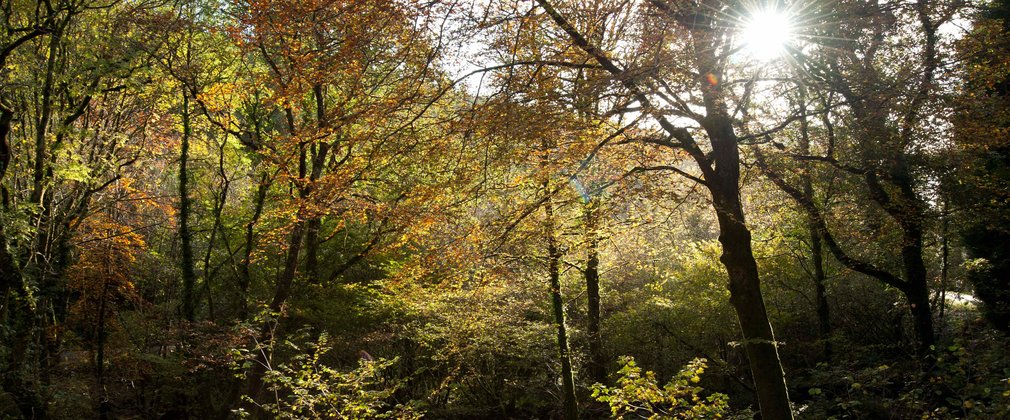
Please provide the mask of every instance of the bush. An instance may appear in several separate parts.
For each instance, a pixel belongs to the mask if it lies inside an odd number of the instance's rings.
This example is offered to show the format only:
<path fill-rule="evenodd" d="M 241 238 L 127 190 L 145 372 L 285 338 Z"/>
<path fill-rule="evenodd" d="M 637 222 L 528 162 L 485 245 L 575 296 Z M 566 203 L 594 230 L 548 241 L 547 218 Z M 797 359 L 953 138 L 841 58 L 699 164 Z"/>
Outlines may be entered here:
<path fill-rule="evenodd" d="M 361 359 L 357 368 L 344 373 L 320 363 L 320 358 L 330 350 L 327 334 L 322 334 L 317 341 L 306 346 L 307 350 L 293 357 L 291 362 L 268 369 L 263 379 L 265 386 L 274 396 L 274 401 L 259 403 L 246 396 L 245 400 L 256 404 L 274 418 L 349 418 L 353 419 L 374 418 L 415 419 L 420 418 L 422 414 L 409 405 L 389 403 L 400 384 L 386 382 L 381 374 L 398 360 L 371 360 Z M 248 413 L 240 409 L 235 412 L 240 417 L 247 417 Z M 244 367 L 256 362 L 248 357 L 244 357 L 247 362 Z M 287 346 L 300 350 L 294 343 L 286 342 Z M 244 356 L 249 356 L 249 351 L 237 350 Z"/>
<path fill-rule="evenodd" d="M 700 383 L 700 376 L 706 368 L 706 359 L 694 359 L 662 388 L 658 384 L 654 372 L 650 371 L 643 372 L 636 364 L 633 358 L 625 356 L 619 360 L 622 367 L 618 373 L 617 387 L 612 388 L 599 384 L 594 385 L 592 396 L 598 400 L 610 405 L 612 416 L 623 420 L 625 416 L 650 419 L 687 418 L 691 419 L 700 418 L 721 418 L 728 413 L 728 398 L 725 394 L 714 393 L 706 397 L 702 397 L 703 388 L 694 384 Z"/>

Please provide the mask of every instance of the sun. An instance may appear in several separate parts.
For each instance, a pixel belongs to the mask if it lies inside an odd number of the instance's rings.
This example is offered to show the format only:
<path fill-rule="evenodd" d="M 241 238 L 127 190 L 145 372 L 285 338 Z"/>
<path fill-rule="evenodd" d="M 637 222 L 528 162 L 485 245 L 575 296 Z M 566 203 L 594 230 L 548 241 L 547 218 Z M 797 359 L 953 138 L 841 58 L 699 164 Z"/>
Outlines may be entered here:
<path fill-rule="evenodd" d="M 787 44 L 793 39 L 793 28 L 792 21 L 789 15 L 782 11 L 771 9 L 753 10 L 749 17 L 744 19 L 742 32 L 740 34 L 744 52 L 751 57 L 760 61 L 768 61 L 781 56 L 785 53 Z"/>

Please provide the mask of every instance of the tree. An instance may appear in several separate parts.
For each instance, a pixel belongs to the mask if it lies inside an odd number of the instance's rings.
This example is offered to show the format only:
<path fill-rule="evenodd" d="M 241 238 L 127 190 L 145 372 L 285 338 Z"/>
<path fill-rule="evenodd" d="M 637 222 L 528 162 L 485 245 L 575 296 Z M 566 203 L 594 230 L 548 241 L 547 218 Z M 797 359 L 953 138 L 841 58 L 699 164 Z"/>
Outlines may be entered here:
<path fill-rule="evenodd" d="M 278 210 L 291 222 L 282 227 L 287 238 L 283 251 L 286 255 L 267 308 L 272 317 L 282 313 L 301 271 L 310 283 L 321 283 L 321 278 L 337 277 L 344 270 L 335 266 L 327 277 L 319 263 L 320 237 L 336 234 L 351 218 L 393 208 L 409 193 L 391 179 L 397 175 L 391 168 L 411 153 L 423 150 L 419 124 L 427 106 L 435 71 L 430 64 L 437 54 L 413 25 L 420 12 L 409 4 L 392 7 L 384 2 L 324 2 L 272 1 L 241 4 L 233 37 L 245 55 L 259 63 L 252 77 L 266 85 L 273 116 L 281 122 L 262 152 L 294 192 L 289 206 Z M 249 393 L 255 398 L 261 390 L 262 362 L 250 375 Z M 260 342 L 271 341 L 273 332 L 268 323 L 263 326 Z"/>
<path fill-rule="evenodd" d="M 547 239 L 547 251 L 548 273 L 550 280 L 549 284 L 551 295 L 552 309 L 557 330 L 557 341 L 562 368 L 561 375 L 563 394 L 564 417 L 569 420 L 578 419 L 578 404 L 576 398 L 571 353 L 564 311 L 564 303 L 561 288 L 561 265 L 562 252 L 559 246 L 555 226 L 554 206 L 549 195 L 544 202 L 545 224 L 545 235 Z M 543 190 L 545 194 L 551 194 L 549 181 L 543 181 Z"/>
<path fill-rule="evenodd" d="M 96 380 L 96 393 L 99 397 L 99 414 L 108 419 L 110 406 L 106 385 L 105 367 L 108 330 L 119 307 L 137 304 L 139 300 L 131 271 L 138 254 L 142 253 L 146 245 L 141 236 L 130 226 L 119 223 L 114 219 L 121 216 L 117 214 L 100 214 L 88 219 L 87 224 L 82 227 L 78 240 L 88 244 L 68 273 L 68 287 L 77 296 L 70 310 L 72 315 L 67 324 L 79 326 L 94 351 L 93 363 Z"/>
<path fill-rule="evenodd" d="M 539 0 L 539 4 L 562 30 L 569 34 L 573 43 L 596 61 L 616 79 L 633 99 L 662 127 L 668 137 L 652 140 L 655 144 L 683 152 L 693 160 L 701 174 L 697 176 L 675 169 L 689 179 L 705 186 L 710 192 L 719 223 L 723 254 L 721 259 L 729 275 L 731 301 L 738 315 L 762 414 L 770 418 L 793 418 L 788 394 L 775 340 L 760 291 L 760 278 L 751 247 L 751 234 L 746 224 L 739 191 L 740 171 L 740 153 L 730 109 L 731 95 L 721 82 L 727 74 L 726 64 L 718 54 L 730 46 L 725 43 L 731 38 L 718 17 L 704 12 L 722 10 L 721 4 L 713 2 L 696 5 L 697 9 L 681 9 L 679 4 L 662 1 L 651 1 L 653 16 L 658 16 L 655 29 L 682 29 L 690 35 L 684 41 L 691 52 L 684 57 L 694 66 L 693 88 L 700 91 L 705 114 L 701 115 L 682 102 L 677 114 L 694 118 L 701 127 L 711 147 L 711 153 L 706 153 L 691 130 L 671 123 L 654 95 L 668 93 L 675 97 L 682 92 L 657 92 L 650 86 L 666 86 L 662 73 L 647 76 L 647 81 L 621 67 L 597 46 L 592 44 L 547 0 Z"/>
<path fill-rule="evenodd" d="M 856 185 L 858 192 L 882 213 L 864 212 L 866 225 L 883 227 L 876 220 L 885 215 L 894 224 L 889 227 L 898 233 L 897 243 L 879 246 L 881 251 L 893 246 L 899 248 L 899 270 L 890 269 L 886 261 L 875 261 L 872 256 L 846 250 L 829 227 L 827 214 L 800 189 L 785 182 L 781 175 L 766 169 L 772 180 L 804 208 L 832 255 L 847 268 L 874 278 L 902 292 L 908 302 L 917 338 L 919 356 L 928 360 L 935 340 L 929 297 L 929 279 L 924 255 L 926 251 L 924 237 L 928 227 L 930 209 L 923 197 L 929 160 L 925 154 L 932 136 L 940 135 L 925 120 L 937 106 L 937 97 L 946 87 L 936 79 L 945 70 L 938 28 L 959 11 L 960 4 L 940 5 L 918 2 L 907 7 L 896 4 L 873 5 L 840 3 L 821 13 L 849 16 L 842 25 L 832 28 L 811 28 L 809 35 L 819 47 L 811 52 L 793 50 L 793 56 L 812 82 L 823 88 L 822 98 L 838 95 L 845 105 L 830 104 L 824 99 L 826 134 L 824 155 L 805 155 L 801 152 L 790 153 L 796 159 L 822 163 L 839 172 Z M 840 116 L 850 136 L 840 138 L 832 126 L 832 116 Z M 915 57 L 905 57 L 911 44 L 917 46 Z"/>
<path fill-rule="evenodd" d="M 3 292 L 17 304 L 2 318 L 11 333 L 4 341 L 14 343 L 14 351 L 3 356 L 5 388 L 18 390 L 15 397 L 24 416 L 46 416 L 42 389 L 49 384 L 62 339 L 58 327 L 67 317 L 66 271 L 73 262 L 75 232 L 93 212 L 101 192 L 120 179 L 139 156 L 138 146 L 148 139 L 145 129 L 151 121 L 151 107 L 135 95 L 143 64 L 136 50 L 119 41 L 126 29 L 125 18 L 129 8 L 116 6 L 100 7 L 89 1 L 2 2 L 3 11 L 2 88 L 0 95 L 0 146 L 2 211 L 0 233 Z"/>
<path fill-rule="evenodd" d="M 1007 230 L 1007 197 L 1010 166 L 1010 151 L 1008 137 L 1010 122 L 1010 74 L 1007 70 L 1007 52 L 1010 46 L 1006 41 L 1010 28 L 1010 5 L 1005 1 L 994 1 L 973 17 L 973 29 L 958 45 L 958 53 L 964 61 L 964 85 L 955 100 L 958 106 L 954 121 L 954 138 L 960 159 L 954 160 L 961 164 L 952 170 L 952 177 L 943 181 L 961 221 L 959 228 L 969 259 L 968 278 L 974 286 L 976 296 L 983 304 L 985 315 L 995 327 L 1010 332 L 1010 256 L 1007 252 L 1010 236 Z"/>

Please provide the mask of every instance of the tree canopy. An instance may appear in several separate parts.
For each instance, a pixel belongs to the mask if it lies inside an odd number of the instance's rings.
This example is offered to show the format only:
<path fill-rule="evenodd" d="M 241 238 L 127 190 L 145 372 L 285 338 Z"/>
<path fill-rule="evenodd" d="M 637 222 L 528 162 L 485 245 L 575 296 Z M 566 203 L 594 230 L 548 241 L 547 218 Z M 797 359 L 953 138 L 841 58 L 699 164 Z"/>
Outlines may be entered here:
<path fill-rule="evenodd" d="M 1001 0 L 882 1 L 560 0 L 447 1 L 393 0 L 0 0 L 0 416 L 15 418 L 1001 418 L 1010 415 L 1010 217 L 1010 5 Z"/>

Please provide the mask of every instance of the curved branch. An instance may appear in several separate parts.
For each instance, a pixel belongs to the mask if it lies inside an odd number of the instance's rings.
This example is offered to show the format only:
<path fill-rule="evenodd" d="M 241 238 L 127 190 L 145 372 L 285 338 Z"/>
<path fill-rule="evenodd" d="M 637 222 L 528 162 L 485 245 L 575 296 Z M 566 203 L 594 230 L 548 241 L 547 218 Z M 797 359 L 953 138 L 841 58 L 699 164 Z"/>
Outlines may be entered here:
<path fill-rule="evenodd" d="M 629 74 L 608 57 L 606 53 L 591 43 L 547 0 L 537 0 L 538 3 L 558 26 L 572 38 L 573 43 L 596 61 L 628 90 L 642 104 L 643 110 L 655 119 L 663 129 L 679 142 L 680 146 L 697 162 L 705 178 L 716 178 L 715 171 L 709 159 L 686 128 L 676 126 L 665 117 L 639 85 Z"/>
<path fill-rule="evenodd" d="M 763 154 L 759 151 L 755 150 L 757 166 L 777 187 L 788 195 L 807 213 L 810 220 L 835 258 L 846 267 L 854 271 L 873 277 L 886 284 L 903 291 L 907 289 L 908 285 L 905 281 L 891 273 L 868 262 L 856 259 L 844 251 L 834 238 L 827 226 L 822 214 L 810 197 L 803 194 L 800 190 L 786 182 L 781 175 L 770 168 L 764 158 Z"/>

